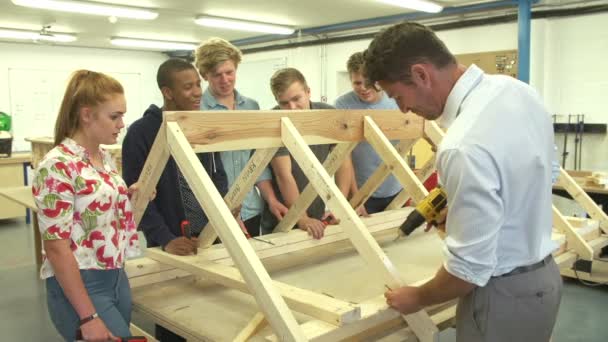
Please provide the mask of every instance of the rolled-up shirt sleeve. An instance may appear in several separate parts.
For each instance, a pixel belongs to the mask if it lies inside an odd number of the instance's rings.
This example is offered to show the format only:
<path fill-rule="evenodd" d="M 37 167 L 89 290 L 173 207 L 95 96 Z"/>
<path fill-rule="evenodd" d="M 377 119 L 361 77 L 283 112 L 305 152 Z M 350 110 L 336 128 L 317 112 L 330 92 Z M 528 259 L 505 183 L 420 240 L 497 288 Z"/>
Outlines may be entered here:
<path fill-rule="evenodd" d="M 496 251 L 499 229 L 503 223 L 504 217 L 503 202 L 500 196 L 501 188 L 500 176 L 497 165 L 491 155 L 485 150 L 477 146 L 466 146 L 440 151 L 437 164 L 441 181 L 448 197 L 448 212 L 446 228 L 447 235 L 445 241 L 444 251 L 445 259 L 444 267 L 451 274 L 461 279 L 479 286 L 485 286 L 495 270 L 497 263 Z"/>

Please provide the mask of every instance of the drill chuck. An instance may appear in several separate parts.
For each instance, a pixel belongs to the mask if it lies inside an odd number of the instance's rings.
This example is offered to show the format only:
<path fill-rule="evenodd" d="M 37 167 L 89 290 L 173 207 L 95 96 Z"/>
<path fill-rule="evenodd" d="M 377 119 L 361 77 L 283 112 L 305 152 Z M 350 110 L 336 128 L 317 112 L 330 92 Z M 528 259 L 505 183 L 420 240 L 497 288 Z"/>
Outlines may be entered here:
<path fill-rule="evenodd" d="M 400 226 L 400 230 L 405 234 L 403 235 L 409 236 L 414 230 L 425 222 L 425 218 L 417 211 L 419 210 L 414 210 L 407 218 L 404 223 Z"/>

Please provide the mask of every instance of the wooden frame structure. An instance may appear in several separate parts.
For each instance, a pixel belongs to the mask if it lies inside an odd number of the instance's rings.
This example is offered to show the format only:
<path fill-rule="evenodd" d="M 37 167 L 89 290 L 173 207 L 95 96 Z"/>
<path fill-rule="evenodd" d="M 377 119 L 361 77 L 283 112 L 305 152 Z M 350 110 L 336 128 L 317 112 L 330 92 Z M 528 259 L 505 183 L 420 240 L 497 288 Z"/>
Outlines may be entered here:
<path fill-rule="evenodd" d="M 134 199 L 135 218 L 138 223 L 146 207 L 144 198 L 148 198 L 170 156 L 174 159 L 211 221 L 199 239 L 202 248 L 209 247 L 218 235 L 236 267 L 229 266 L 209 261 L 197 262 L 195 258 L 173 256 L 156 250 L 149 250 L 148 256 L 226 286 L 251 293 L 277 338 L 282 341 L 327 340 L 343 339 L 384 324 L 399 317 L 398 313 L 388 308 L 381 297 L 371 299 L 373 304 L 357 305 L 272 280 L 260 260 L 260 251 L 255 251 L 253 242 L 249 243 L 231 214 L 231 210 L 239 205 L 280 146 L 286 146 L 311 182 L 274 231 L 287 233 L 316 196 L 320 196 L 329 208 L 341 221 L 339 239 L 350 241 L 368 266 L 368 270 L 388 289 L 405 285 L 392 263 L 382 250 L 353 207 L 360 206 L 391 172 L 407 188 L 407 195 L 418 201 L 428 194 L 420 180 L 403 160 L 402 155 L 423 135 L 426 126 L 433 126 L 435 138 L 438 127 L 412 114 L 404 115 L 397 111 L 364 111 L 314 110 L 309 111 L 287 111 L 231 112 L 229 116 L 224 112 L 183 112 L 167 113 L 139 179 L 142 185 L 139 197 Z M 367 140 L 380 155 L 384 163 L 354 197 L 352 204 L 343 196 L 331 178 L 346 157 L 359 141 Z M 242 149 L 243 145 L 257 150 L 223 199 L 196 157 L 196 152 L 220 151 Z M 438 327 L 426 310 L 401 317 L 420 341 L 438 341 Z M 337 144 L 322 165 L 313 154 L 308 145 L 329 143 Z M 312 321 L 299 325 L 289 308 L 313 317 Z M 255 330 L 255 322 L 262 322 L 258 314 L 246 329 Z M 402 140 L 396 149 L 389 140 Z M 284 254 L 289 252 L 276 250 L 272 252 Z"/>
<path fill-rule="evenodd" d="M 386 238 L 387 227 L 366 226 L 354 210 L 362 205 L 389 175 L 393 174 L 405 188 L 386 209 L 396 211 L 411 197 L 415 202 L 429 194 L 421 183 L 434 172 L 434 155 L 415 175 L 402 158 L 418 139 L 425 138 L 437 146 L 443 138 L 443 132 L 434 122 L 426 122 L 414 115 L 391 111 L 368 111 L 318 110 L 313 111 L 272 111 L 219 113 L 215 112 L 183 112 L 167 113 L 140 177 L 143 184 L 140 196 L 134 200 L 135 218 L 138 223 L 147 205 L 142 199 L 148 197 L 170 156 L 174 158 L 210 220 L 199 239 L 202 257 L 179 257 L 153 249 L 148 249 L 148 257 L 176 268 L 177 274 L 184 271 L 225 286 L 253 295 L 260 309 L 236 338 L 244 341 L 266 323 L 271 326 L 276 339 L 283 341 L 332 341 L 364 336 L 387 327 L 394 327 L 407 322 L 407 327 L 394 335 L 399 337 L 408 336 L 421 341 L 438 341 L 438 326 L 450 321 L 454 314 L 453 302 L 402 317 L 387 306 L 381 296 L 356 304 L 272 280 L 260 261 L 312 247 L 331 246 L 338 242 L 351 243 L 365 261 L 370 271 L 389 289 L 404 285 L 391 261 L 379 246 L 374 238 Z M 286 146 L 310 181 L 288 213 L 275 229 L 275 233 L 286 233 L 273 240 L 278 243 L 272 246 L 256 241 L 246 241 L 230 211 L 239 206 L 280 146 Z M 384 162 L 348 202 L 330 178 L 358 142 L 368 140 Z M 194 153 L 240 149 L 244 146 L 257 150 L 226 195 L 222 199 Z M 592 260 L 598 249 L 608 244 L 607 238 L 593 240 L 585 230 L 574 228 L 578 221 L 565 217 L 553 206 L 554 227 L 565 236 L 564 248 L 556 259 L 562 268 L 567 268 L 578 259 Z M 342 221 L 338 227 L 329 227 L 323 240 L 315 241 L 301 232 L 289 232 L 316 196 L 320 196 L 329 208 Z M 608 228 L 608 217 L 562 169 L 558 182 L 599 222 L 599 226 L 605 234 Z M 329 143 L 337 144 L 323 164 L 318 161 L 308 146 Z M 311 316 L 313 320 L 299 325 L 290 309 Z M 209 248 L 219 236 L 225 248 L 220 250 Z M 297 259 L 282 265 L 297 265 Z M 389 140 L 401 140 L 394 147 Z"/>

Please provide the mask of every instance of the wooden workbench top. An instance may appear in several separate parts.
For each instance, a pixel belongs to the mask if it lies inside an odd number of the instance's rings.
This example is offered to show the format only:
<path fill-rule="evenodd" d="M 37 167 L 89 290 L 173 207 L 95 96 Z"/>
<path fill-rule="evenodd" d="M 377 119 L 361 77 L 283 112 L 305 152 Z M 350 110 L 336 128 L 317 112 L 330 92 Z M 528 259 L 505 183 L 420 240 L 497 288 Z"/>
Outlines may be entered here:
<path fill-rule="evenodd" d="M 0 165 L 11 164 L 18 164 L 29 163 L 31 160 L 31 154 L 28 152 L 19 152 L 15 153 L 12 153 L 11 157 L 1 158 L 0 159 Z"/>

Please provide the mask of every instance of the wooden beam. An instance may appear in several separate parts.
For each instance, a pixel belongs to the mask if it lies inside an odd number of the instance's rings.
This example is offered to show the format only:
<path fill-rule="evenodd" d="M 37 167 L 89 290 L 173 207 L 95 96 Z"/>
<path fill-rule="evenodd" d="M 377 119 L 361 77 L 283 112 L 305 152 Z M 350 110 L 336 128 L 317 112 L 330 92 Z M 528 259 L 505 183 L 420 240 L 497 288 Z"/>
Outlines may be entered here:
<path fill-rule="evenodd" d="M 350 205 L 354 208 L 357 209 L 365 203 L 382 184 L 391 173 L 391 168 L 386 163 L 382 163 L 367 180 L 358 191 L 358 192 L 354 194 L 350 201 Z M 412 139 L 399 142 L 395 147 L 401 158 L 404 157 L 415 143 L 419 140 L 417 139 Z"/>
<path fill-rule="evenodd" d="M 445 133 L 439 126 L 436 121 L 431 121 L 425 120 L 423 129 L 424 135 L 430 142 L 434 147 L 434 149 L 437 149 L 444 137 Z"/>
<path fill-rule="evenodd" d="M 575 201 L 579 203 L 591 218 L 598 221 L 602 230 L 606 234 L 608 234 L 608 217 L 606 214 L 574 180 L 563 168 L 560 168 L 560 174 L 558 180 L 558 184 L 562 186 L 572 197 Z"/>
<path fill-rule="evenodd" d="M 173 122 L 167 122 L 167 138 L 170 150 L 180 170 L 186 179 L 195 196 L 209 218 L 240 271 L 260 307 L 270 323 L 275 333 L 287 341 L 304 341 L 305 338 L 297 322 L 282 298 L 277 292 L 268 274 L 248 242 L 226 204 L 198 159 L 177 123 Z"/>
<path fill-rule="evenodd" d="M 422 167 L 415 172 L 419 180 L 424 183 L 436 170 L 435 165 L 436 159 L 436 155 L 433 155 Z M 388 205 L 385 210 L 392 210 L 400 208 L 405 204 L 410 197 L 406 191 L 402 190 Z"/>
<path fill-rule="evenodd" d="M 252 188 L 257 180 L 278 150 L 278 148 L 269 148 L 267 149 L 260 149 L 255 152 L 243 169 L 238 177 L 232 185 L 228 193 L 224 196 L 224 200 L 231 211 L 238 207 L 243 201 L 248 193 Z M 199 239 L 199 247 L 204 248 L 211 246 L 218 236 L 214 229 L 209 222 L 203 229 Z"/>
<path fill-rule="evenodd" d="M 403 281 L 400 277 L 395 267 L 385 254 L 369 232 L 355 211 L 350 205 L 310 149 L 289 118 L 282 118 L 282 136 L 283 142 L 299 165 L 317 192 L 337 217 L 346 223 L 346 231 L 352 243 L 374 273 L 380 276 L 384 283 L 390 288 L 396 288 L 403 285 Z M 438 341 L 438 330 L 424 310 L 404 317 L 421 341 Z"/>
<path fill-rule="evenodd" d="M 359 320 L 361 313 L 359 307 L 348 302 L 343 301 L 321 294 L 289 285 L 278 281 L 273 281 L 273 285 L 281 294 L 290 308 L 334 325 L 339 325 Z M 186 270 L 195 275 L 233 289 L 254 295 L 251 291 L 236 268 L 202 260 L 196 256 L 177 256 L 155 249 L 148 249 L 147 256 L 155 260 Z"/>
<path fill-rule="evenodd" d="M 574 229 L 564 216 L 559 212 L 557 208 L 553 204 L 552 208 L 554 225 L 561 231 L 565 234 L 569 248 L 571 248 L 578 253 L 581 259 L 592 261 L 593 259 L 593 250 L 589 245 Z"/>
<path fill-rule="evenodd" d="M 317 196 L 313 186 L 309 183 L 299 196 L 294 204 L 290 207 L 288 212 L 278 224 L 274 230 L 275 233 L 280 232 L 286 232 L 290 231 L 300 218 L 305 211 L 310 206 Z M 333 175 L 339 168 L 342 164 L 343 160 L 351 153 L 358 143 L 343 143 L 335 146 L 323 163 L 323 167 L 327 170 L 328 174 Z"/>
<path fill-rule="evenodd" d="M 154 190 L 170 156 L 170 153 L 167 145 L 166 124 L 163 122 L 160 127 L 138 179 L 139 186 L 139 190 L 136 196 L 131 199 L 135 224 L 138 226 L 148 205 L 151 196 Z"/>
<path fill-rule="evenodd" d="M 131 336 L 143 336 L 146 338 L 146 342 L 158 342 L 155 338 L 137 326 L 132 323 L 130 325 L 129 331 L 130 329 Z"/>
<path fill-rule="evenodd" d="M 388 138 L 394 140 L 416 139 L 422 137 L 423 119 L 413 114 L 403 114 L 396 110 L 323 110 L 239 111 L 231 111 L 229 116 L 223 111 L 179 112 L 167 112 L 165 115 L 168 121 L 174 121 L 178 122 L 189 142 L 194 145 L 195 152 L 202 152 L 232 150 L 239 150 L 245 146 L 251 149 L 258 149 L 282 146 L 281 137 L 281 126 L 280 119 L 288 116 L 302 133 L 306 142 L 311 145 L 320 144 L 363 141 L 363 116 L 369 115 L 373 117 Z"/>
<path fill-rule="evenodd" d="M 262 312 L 257 312 L 252 319 L 241 331 L 233 340 L 233 342 L 245 342 L 247 341 L 261 330 L 268 324 Z"/>
<path fill-rule="evenodd" d="M 428 192 L 420 181 L 398 153 L 374 121 L 372 117 L 366 116 L 364 120 L 365 129 L 364 130 L 365 137 L 388 167 L 389 167 L 395 176 L 400 182 L 416 203 L 428 196 Z"/>

